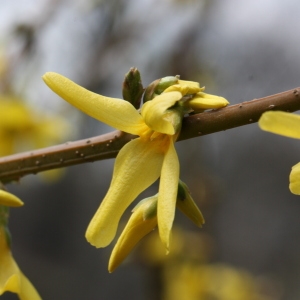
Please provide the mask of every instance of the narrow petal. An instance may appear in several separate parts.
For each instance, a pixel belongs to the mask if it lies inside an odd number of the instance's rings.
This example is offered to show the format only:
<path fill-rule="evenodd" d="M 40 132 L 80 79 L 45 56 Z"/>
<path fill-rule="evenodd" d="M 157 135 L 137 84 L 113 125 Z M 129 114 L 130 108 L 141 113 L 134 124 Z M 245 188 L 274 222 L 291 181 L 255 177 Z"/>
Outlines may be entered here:
<path fill-rule="evenodd" d="M 123 146 L 116 159 L 113 177 L 110 187 L 98 210 L 89 225 L 86 234 L 86 238 L 90 243 L 98 248 L 107 246 L 115 236 L 119 221 L 124 211 L 140 193 L 152 184 L 159 177 L 164 158 L 164 154 L 160 148 L 160 144 L 156 142 L 146 142 L 138 138 Z"/>
<path fill-rule="evenodd" d="M 177 84 L 171 86 L 166 89 L 165 89 L 164 93 L 167 93 L 175 91 L 180 91 L 183 96 L 188 95 L 195 94 L 199 92 L 204 90 L 204 88 L 200 88 L 200 86 L 198 82 L 188 81 L 179 80 Z"/>
<path fill-rule="evenodd" d="M 42 299 L 35 288 L 28 279 L 22 272 L 20 272 L 21 282 L 21 289 L 19 295 L 20 300 L 40 300 Z"/>
<path fill-rule="evenodd" d="M 48 72 L 43 77 L 43 79 L 48 86 L 57 94 L 65 100 L 88 115 L 106 124 L 118 129 L 132 134 L 139 135 L 140 131 L 144 129 L 145 125 L 141 116 L 135 108 L 127 101 L 120 99 L 106 97 L 89 91 L 73 82 L 67 78 L 59 74 L 52 72 Z"/>
<path fill-rule="evenodd" d="M 214 109 L 221 108 L 227 106 L 229 103 L 225 98 L 201 92 L 199 92 L 189 101 L 186 104 L 194 110 L 197 111 L 197 110 Z"/>
<path fill-rule="evenodd" d="M 300 195 L 300 163 L 299 163 L 292 167 L 292 170 L 290 174 L 290 182 L 289 186 L 290 190 L 293 194 Z"/>
<path fill-rule="evenodd" d="M 169 248 L 169 243 L 171 230 L 175 214 L 175 210 L 177 194 L 178 189 L 179 173 L 179 163 L 176 151 L 172 140 L 170 140 L 170 145 L 165 157 L 162 168 L 161 176 L 160 180 L 158 202 L 157 212 L 159 232 L 160 237 L 162 242 L 165 246 L 168 254 Z"/>
<path fill-rule="evenodd" d="M 10 250 L 7 244 L 7 241 L 4 229 L 4 227 L 0 227 L 0 267 L 1 265 L 0 272 L 0 295 L 2 295 L 5 291 L 9 291 L 18 294 L 21 300 L 40 300 L 41 298 L 38 293 L 30 282 L 20 270 L 13 258 Z"/>
<path fill-rule="evenodd" d="M 14 274 L 10 277 L 9 278 L 6 283 L 3 290 L 12 292 L 18 294 L 20 300 L 41 300 L 40 296 L 34 287 L 25 275 L 18 269 L 18 272 Z"/>
<path fill-rule="evenodd" d="M 288 113 L 279 111 L 271 111 L 263 114 L 260 119 L 258 123 L 261 129 L 270 132 L 288 137 L 299 139 L 300 139 L 300 116 L 295 114 Z"/>
<path fill-rule="evenodd" d="M 145 103 L 142 107 L 141 113 L 143 117 L 145 122 L 149 127 L 155 131 L 171 135 L 175 134 L 175 130 L 171 122 L 164 118 L 163 114 L 164 115 L 169 108 L 176 104 L 182 97 L 182 93 L 174 91 L 176 92 L 164 93 L 156 97 L 152 100 Z"/>
<path fill-rule="evenodd" d="M 0 205 L 10 206 L 11 207 L 15 207 L 22 206 L 24 203 L 17 197 L 10 193 L 0 189 Z"/>
<path fill-rule="evenodd" d="M 122 262 L 128 255 L 136 245 L 143 237 L 149 233 L 156 227 L 157 223 L 157 218 L 156 213 L 152 213 L 152 208 L 153 204 L 157 204 L 157 195 L 146 199 L 136 207 L 131 216 L 121 235 L 118 240 L 112 252 L 109 262 L 109 272 L 113 272 Z M 144 218 L 145 214 L 152 215 L 148 218 Z M 150 208 L 151 212 L 148 212 L 148 208 Z"/>

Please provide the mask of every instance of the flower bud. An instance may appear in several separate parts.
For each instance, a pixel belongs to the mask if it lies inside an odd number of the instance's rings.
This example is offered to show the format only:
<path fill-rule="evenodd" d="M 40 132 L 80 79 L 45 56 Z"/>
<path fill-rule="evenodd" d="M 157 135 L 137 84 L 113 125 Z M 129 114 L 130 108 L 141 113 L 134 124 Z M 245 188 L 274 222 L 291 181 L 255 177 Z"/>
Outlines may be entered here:
<path fill-rule="evenodd" d="M 144 94 L 143 101 L 144 103 L 150 100 L 151 100 L 162 93 L 168 88 L 173 85 L 178 83 L 179 77 L 177 76 L 168 76 L 163 78 L 153 81 L 148 87 L 147 87 Z"/>
<path fill-rule="evenodd" d="M 123 83 L 123 87 L 122 91 L 123 99 L 131 103 L 136 109 L 140 109 L 141 98 L 144 91 L 143 85 L 142 85 L 140 73 L 137 68 L 131 68 L 127 74 L 126 73 L 125 78 Z"/>
<path fill-rule="evenodd" d="M 155 89 L 156 94 L 160 94 L 166 90 L 169 87 L 178 83 L 179 79 L 178 76 L 168 76 L 163 78 L 162 78 L 158 84 Z"/>
<path fill-rule="evenodd" d="M 204 110 L 211 109 L 216 109 L 224 107 L 228 105 L 229 103 L 226 99 L 222 97 L 204 93 L 205 92 L 198 92 L 193 98 L 185 103 L 185 105 L 191 108 L 195 113 L 199 112 L 203 112 Z"/>

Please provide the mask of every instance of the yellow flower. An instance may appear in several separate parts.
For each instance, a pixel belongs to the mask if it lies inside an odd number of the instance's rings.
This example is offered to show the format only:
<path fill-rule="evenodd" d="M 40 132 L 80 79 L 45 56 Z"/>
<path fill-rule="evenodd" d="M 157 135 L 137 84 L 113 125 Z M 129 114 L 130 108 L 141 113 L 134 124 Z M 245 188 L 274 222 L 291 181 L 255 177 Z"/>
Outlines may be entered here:
<path fill-rule="evenodd" d="M 263 293 L 260 282 L 248 272 L 231 267 L 227 265 L 217 264 L 201 264 L 186 259 L 179 261 L 173 261 L 173 264 L 164 265 L 163 282 L 164 289 L 163 294 L 163 299 L 170 300 L 190 300 L 207 299 L 230 300 L 270 300 L 270 297 Z"/>
<path fill-rule="evenodd" d="M 300 139 L 300 116 L 298 115 L 288 113 L 279 111 L 271 111 L 263 114 L 258 123 L 261 129 L 277 134 L 292 138 Z M 290 175 L 290 184 L 289 186 L 290 190 L 293 194 L 300 195 L 300 163 L 293 166 Z"/>
<path fill-rule="evenodd" d="M 140 240 L 154 229 L 157 225 L 157 211 L 158 193 L 157 195 L 144 199 L 137 204 L 132 211 L 132 214 L 128 222 L 118 240 L 112 252 L 109 262 L 109 266 L 108 268 L 109 272 L 113 272 L 122 262 Z M 176 205 L 177 207 L 198 226 L 201 227 L 204 223 L 204 219 L 201 212 L 192 198 L 185 184 L 179 179 L 178 191 Z"/>
<path fill-rule="evenodd" d="M 7 291 L 17 293 L 21 300 L 37 300 L 41 299 L 38 293 L 30 282 L 27 278 L 21 271 L 16 263 L 13 258 L 8 244 L 6 232 L 4 226 L 1 226 L 0 229 L 0 282 L 0 295 Z"/>
<path fill-rule="evenodd" d="M 168 251 L 170 233 L 174 217 L 179 177 L 179 164 L 177 154 L 174 147 L 174 143 L 180 131 L 183 114 L 194 109 L 188 104 L 194 97 L 198 110 L 204 102 L 206 110 L 209 102 L 214 109 L 214 98 L 206 99 L 197 93 L 203 93 L 198 83 L 178 80 L 172 89 L 172 85 L 152 100 L 143 104 L 140 114 L 129 102 L 120 99 L 110 98 L 88 91 L 66 78 L 58 74 L 50 72 L 45 74 L 43 78 L 47 85 L 62 98 L 92 117 L 120 130 L 140 136 L 125 145 L 121 150 L 116 158 L 111 185 L 105 197 L 87 229 L 86 238 L 91 244 L 97 247 L 105 247 L 112 241 L 115 236 L 119 220 L 126 209 L 140 193 L 146 189 L 160 177 L 160 181 L 157 208 L 157 219 L 160 238 Z M 220 104 L 216 106 L 220 107 L 226 106 L 228 102 L 223 98 Z M 221 97 L 216 97 L 218 102 Z"/>

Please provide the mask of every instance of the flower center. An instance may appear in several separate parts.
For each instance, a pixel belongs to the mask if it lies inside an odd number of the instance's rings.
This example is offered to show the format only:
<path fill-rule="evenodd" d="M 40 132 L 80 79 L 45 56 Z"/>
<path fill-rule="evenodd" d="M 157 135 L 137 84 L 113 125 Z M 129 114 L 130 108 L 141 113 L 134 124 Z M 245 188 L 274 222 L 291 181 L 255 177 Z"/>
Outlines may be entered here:
<path fill-rule="evenodd" d="M 145 142 L 149 143 L 149 147 L 154 147 L 158 149 L 160 153 L 162 151 L 164 152 L 168 149 L 171 141 L 172 139 L 173 141 L 174 137 L 173 135 L 169 135 L 162 133 L 157 132 L 148 127 L 149 128 L 140 134 L 140 138 Z"/>

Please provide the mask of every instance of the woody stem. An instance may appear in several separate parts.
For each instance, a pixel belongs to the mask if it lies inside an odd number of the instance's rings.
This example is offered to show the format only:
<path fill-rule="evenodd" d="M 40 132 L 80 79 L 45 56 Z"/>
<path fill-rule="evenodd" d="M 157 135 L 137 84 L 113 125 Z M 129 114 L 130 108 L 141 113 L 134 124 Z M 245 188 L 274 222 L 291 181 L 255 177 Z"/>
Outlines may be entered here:
<path fill-rule="evenodd" d="M 21 153 L 0 158 L 0 181 L 5 183 L 17 180 L 28 174 L 35 174 L 39 172 L 78 164 L 116 157 L 120 149 L 128 142 L 137 137 L 120 131 L 114 131 L 103 135 L 82 140 L 76 141 L 37 150 Z M 289 112 L 300 110 L 300 87 L 288 91 L 258 99 L 253 100 L 230 106 L 220 109 L 208 111 L 198 114 L 188 116 L 184 118 L 181 132 L 178 141 L 184 140 L 225 130 L 257 122 L 263 113 L 270 110 L 277 110 Z"/>

